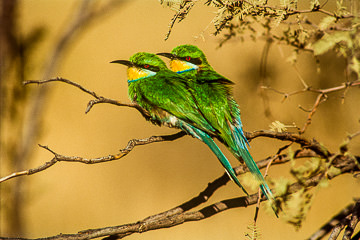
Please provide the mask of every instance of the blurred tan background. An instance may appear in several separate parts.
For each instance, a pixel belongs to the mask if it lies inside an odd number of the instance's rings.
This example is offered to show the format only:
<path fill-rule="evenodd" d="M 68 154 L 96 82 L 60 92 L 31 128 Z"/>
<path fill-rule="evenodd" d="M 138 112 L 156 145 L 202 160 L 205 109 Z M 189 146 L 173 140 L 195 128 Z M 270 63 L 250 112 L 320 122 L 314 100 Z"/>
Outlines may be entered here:
<path fill-rule="evenodd" d="M 184 202 L 196 195 L 205 188 L 208 182 L 223 174 L 223 169 L 215 157 L 204 144 L 187 136 L 173 142 L 152 144 L 135 148 L 128 156 L 119 161 L 90 165 L 75 163 L 59 163 L 47 170 L 25 178 L 25 233 L 22 237 L 34 238 L 51 236 L 61 233 L 75 233 L 82 230 L 135 222 L 148 216 L 167 210 Z M 198 2 L 185 20 L 175 25 L 168 41 L 163 41 L 174 12 L 161 6 L 158 1 L 129 1 L 109 16 L 99 19 L 73 43 L 53 77 L 59 76 L 70 79 L 103 96 L 129 103 L 127 95 L 126 68 L 109 62 L 118 59 L 127 59 L 136 52 L 143 51 L 156 53 L 170 51 L 175 46 L 186 43 L 198 45 L 205 53 L 209 61 L 217 71 L 235 82 L 234 95 L 241 107 L 244 130 L 249 131 L 268 129 L 271 122 L 277 120 L 287 124 L 296 123 L 300 128 L 304 124 L 307 114 L 296 107 L 300 104 L 306 108 L 311 108 L 316 96 L 310 93 L 294 96 L 281 104 L 282 96 L 272 92 L 268 92 L 272 117 L 264 118 L 264 108 L 259 92 L 259 73 L 261 53 L 265 43 L 261 41 L 253 42 L 247 38 L 244 42 L 233 40 L 218 48 L 220 37 L 211 35 L 213 29 L 210 22 L 216 9 L 203 6 L 202 1 Z M 96 105 L 88 114 L 84 113 L 88 101 L 93 98 L 73 87 L 60 83 L 51 83 L 51 93 L 46 100 L 46 110 L 40 144 L 47 145 L 58 153 L 69 156 L 98 157 L 117 153 L 130 139 L 175 133 L 172 129 L 156 127 L 145 121 L 135 109 L 104 104 Z M 298 231 L 262 208 L 258 222 L 263 239 L 306 239 L 331 217 L 352 201 L 353 197 L 360 197 L 360 181 L 346 174 L 331 181 L 328 187 L 316 190 L 312 208 L 302 228 Z M 254 206 L 244 209 L 233 209 L 199 222 L 186 223 L 176 227 L 132 235 L 126 239 L 245 239 L 245 233 L 254 216 Z M 321 105 L 306 134 L 329 147 L 330 151 L 336 152 L 348 133 L 359 131 L 359 89 L 350 89 L 343 105 L 339 94 L 331 95 L 327 102 Z M 66 25 L 69 16 L 80 1 L 40 0 L 23 0 L 21 4 L 19 15 L 23 33 L 36 26 L 45 26 L 48 32 L 36 53 L 31 79 L 40 79 L 44 60 L 48 57 L 53 42 Z M 315 59 L 303 53 L 299 59 L 298 68 L 305 80 L 323 88 L 338 86 L 344 81 L 343 62 L 330 54 L 321 59 L 322 73 L 316 73 Z M 290 54 L 290 49 L 274 44 L 268 54 L 269 85 L 282 91 L 292 91 L 302 88 L 293 66 L 285 60 Z M 276 153 L 278 148 L 285 143 L 269 139 L 257 139 L 251 143 L 251 152 L 255 159 L 259 160 Z M 209 204 L 223 199 L 241 196 L 242 192 L 232 182 L 212 196 Z M 34 145 L 34 154 L 26 169 L 38 166 L 52 158 L 50 153 Z M 271 178 L 289 177 L 289 166 L 273 166 L 270 171 Z M 0 236 L 9 236 L 4 213 L 1 209 Z M 360 154 L 360 139 L 354 139 L 350 146 L 353 154 Z M 14 183 L 10 180 L 2 185 L 3 189 L 11 189 Z M 236 165 L 237 161 L 222 147 L 232 163 Z M 9 174 L 7 169 L 1 168 L 1 176 Z M 330 70 L 332 78 L 324 78 L 324 72 L 328 74 Z M 7 199 L 4 190 L 0 198 Z M 39 88 L 35 84 L 26 88 Z"/>

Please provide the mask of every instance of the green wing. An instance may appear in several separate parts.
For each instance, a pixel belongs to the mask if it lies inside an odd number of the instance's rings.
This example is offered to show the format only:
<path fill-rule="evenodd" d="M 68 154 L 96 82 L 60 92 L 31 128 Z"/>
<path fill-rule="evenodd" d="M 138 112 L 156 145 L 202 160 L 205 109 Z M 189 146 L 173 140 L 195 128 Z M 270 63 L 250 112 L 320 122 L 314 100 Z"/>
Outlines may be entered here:
<path fill-rule="evenodd" d="M 200 109 L 207 121 L 219 132 L 221 136 L 219 139 L 231 148 L 235 150 L 234 141 L 232 134 L 231 124 L 240 114 L 238 106 L 232 97 L 230 85 L 232 82 L 214 71 L 200 71 L 196 76 L 196 81 L 190 81 L 191 88 Z"/>
<path fill-rule="evenodd" d="M 161 121 L 170 121 L 166 113 L 168 113 L 208 133 L 212 134 L 215 130 L 204 117 L 197 107 L 196 102 L 193 97 L 186 84 L 186 80 L 177 74 L 169 70 L 161 70 L 154 76 L 143 79 L 138 82 L 131 84 L 136 84 L 135 90 L 136 94 L 136 102 L 150 112 L 153 116 Z"/>
<path fill-rule="evenodd" d="M 217 83 L 227 85 L 233 85 L 234 83 L 230 80 L 217 73 L 216 71 L 212 70 L 201 70 L 196 74 L 197 82 L 200 83 Z"/>

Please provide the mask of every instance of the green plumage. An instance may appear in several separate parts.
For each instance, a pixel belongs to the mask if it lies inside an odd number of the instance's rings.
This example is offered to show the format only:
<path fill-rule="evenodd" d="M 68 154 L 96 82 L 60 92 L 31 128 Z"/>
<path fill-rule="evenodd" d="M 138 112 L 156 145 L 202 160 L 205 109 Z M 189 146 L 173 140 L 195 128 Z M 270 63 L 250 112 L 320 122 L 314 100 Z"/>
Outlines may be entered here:
<path fill-rule="evenodd" d="M 200 110 L 211 125 L 214 128 L 219 132 L 216 136 L 219 140 L 229 147 L 232 152 L 238 156 L 238 147 L 232 133 L 231 125 L 235 123 L 237 119 L 240 119 L 240 111 L 238 106 L 232 96 L 231 88 L 232 82 L 216 72 L 209 64 L 205 56 L 200 49 L 195 46 L 189 45 L 183 45 L 173 49 L 172 54 L 176 57 L 183 59 L 190 57 L 189 63 L 194 64 L 193 62 L 200 62 L 200 64 L 195 64 L 197 66 L 192 70 L 183 72 L 179 75 L 187 79 L 187 83 L 198 104 Z"/>
<path fill-rule="evenodd" d="M 138 53 L 130 58 L 130 62 L 133 62 L 137 67 L 141 67 L 147 64 L 152 67 L 158 67 L 159 69 L 156 73 L 156 75 L 144 78 L 139 81 L 131 82 L 128 87 L 130 99 L 137 102 L 142 107 L 148 111 L 153 118 L 163 122 L 171 123 L 170 115 L 172 115 L 190 124 L 203 130 L 213 129 L 212 127 L 202 116 L 198 110 L 194 99 L 190 92 L 187 90 L 186 79 L 179 76 L 168 69 L 163 61 L 153 54 L 147 53 Z"/>
<path fill-rule="evenodd" d="M 165 125 L 179 128 L 202 141 L 214 152 L 226 170 L 232 180 L 247 194 L 247 193 L 238 180 L 234 171 L 226 158 L 210 136 L 215 136 L 219 132 L 212 126 L 199 109 L 197 99 L 193 96 L 194 92 L 190 90 L 187 79 L 167 69 L 165 63 L 157 56 L 153 54 L 141 52 L 132 56 L 129 61 L 125 60 L 118 60 L 112 62 L 123 64 L 128 66 L 129 88 L 129 96 L 131 100 L 136 102 L 143 108 L 149 112 L 152 118 L 161 122 Z M 206 95 L 206 92 L 201 93 Z"/>
<path fill-rule="evenodd" d="M 233 97 L 231 89 L 232 82 L 216 72 L 210 65 L 202 51 L 198 47 L 191 45 L 182 45 L 173 49 L 171 53 L 161 53 L 159 54 L 167 57 L 171 59 L 170 65 L 172 69 L 187 79 L 187 84 L 196 101 L 199 110 L 208 122 L 216 132 L 215 137 L 227 146 L 230 151 L 242 162 L 244 161 L 251 172 L 259 182 L 262 191 L 267 198 L 272 201 L 274 200 L 273 195 L 265 180 L 249 152 L 247 146 L 248 142 L 243 133 L 239 107 Z"/>

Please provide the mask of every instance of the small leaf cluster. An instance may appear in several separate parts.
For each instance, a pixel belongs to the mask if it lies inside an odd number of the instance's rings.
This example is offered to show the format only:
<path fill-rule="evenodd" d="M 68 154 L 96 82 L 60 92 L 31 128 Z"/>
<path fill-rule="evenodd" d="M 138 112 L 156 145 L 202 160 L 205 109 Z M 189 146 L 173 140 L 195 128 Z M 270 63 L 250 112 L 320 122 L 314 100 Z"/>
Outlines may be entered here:
<path fill-rule="evenodd" d="M 246 232 L 245 235 L 246 239 L 249 240 L 260 240 L 261 238 L 261 234 L 262 236 L 259 226 L 256 225 L 256 222 L 254 222 L 250 224 L 247 227 L 247 229 L 251 232 Z"/>
<path fill-rule="evenodd" d="M 322 182 L 326 180 L 326 173 L 327 165 L 324 159 L 318 158 L 313 158 L 307 161 L 303 164 L 299 166 L 295 165 L 294 153 L 290 149 L 288 155 L 290 158 L 290 172 L 296 180 L 300 187 L 298 191 L 292 194 L 289 194 L 289 188 L 292 181 L 288 179 L 282 178 L 275 183 L 276 187 L 276 192 L 278 197 L 277 201 L 280 201 L 282 206 L 285 213 L 283 219 L 288 223 L 292 225 L 297 229 L 300 228 L 307 215 L 307 214 L 311 207 L 313 197 L 314 197 L 313 191 L 310 190 L 309 185 L 307 181 L 311 178 L 319 175 L 321 179 L 317 185 L 318 186 L 327 186 Z"/>
<path fill-rule="evenodd" d="M 295 54 L 291 58 L 296 61 L 298 53 L 302 51 L 310 52 L 316 57 L 330 51 L 334 51 L 348 60 L 348 73 L 354 73 L 358 78 L 360 74 L 360 19 L 356 17 L 356 13 L 351 13 L 345 6 L 342 0 L 337 0 L 335 9 L 331 7 L 327 0 L 323 4 L 318 0 L 313 0 L 309 1 L 309 7 L 304 9 L 299 9 L 298 4 L 298 0 L 280 0 L 276 1 L 258 0 L 242 0 L 238 1 L 218 0 L 207 0 L 203 4 L 217 9 L 214 17 L 211 21 L 215 30 L 213 32 L 214 35 L 221 35 L 220 46 L 232 39 L 238 40 L 242 41 L 249 38 L 254 41 L 261 39 L 269 39 L 274 42 L 290 46 L 294 49 Z M 173 22 L 177 19 L 179 22 L 184 19 L 197 1 L 189 0 L 160 0 L 161 4 L 170 7 L 177 12 L 176 19 L 172 18 L 172 23 L 167 36 L 168 37 L 172 29 Z M 309 15 L 316 15 L 316 20 L 311 20 Z"/>

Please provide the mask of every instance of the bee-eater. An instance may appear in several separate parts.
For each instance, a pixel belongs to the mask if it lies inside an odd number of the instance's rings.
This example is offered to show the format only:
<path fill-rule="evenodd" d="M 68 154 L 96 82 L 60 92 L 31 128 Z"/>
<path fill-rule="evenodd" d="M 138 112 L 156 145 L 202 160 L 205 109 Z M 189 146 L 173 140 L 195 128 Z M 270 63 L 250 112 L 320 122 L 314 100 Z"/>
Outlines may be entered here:
<path fill-rule="evenodd" d="M 215 71 L 208 62 L 205 55 L 198 47 L 191 45 L 182 45 L 174 48 L 170 53 L 157 53 L 160 55 L 170 58 L 170 69 L 187 79 L 187 83 L 191 92 L 195 98 L 198 107 L 204 117 L 217 132 L 216 136 L 218 140 L 225 144 L 232 153 L 242 162 L 244 161 L 251 173 L 255 176 L 256 180 L 260 183 L 260 187 L 263 193 L 269 200 L 273 201 L 274 197 L 264 178 L 248 150 L 248 142 L 244 134 L 240 117 L 240 112 L 239 107 L 232 94 L 231 88 L 232 82 Z"/>
<path fill-rule="evenodd" d="M 159 121 L 164 125 L 178 128 L 183 130 L 188 134 L 204 142 L 215 154 L 225 169 L 231 179 L 247 194 L 246 190 L 242 186 L 238 180 L 234 171 L 231 165 L 211 137 L 217 134 L 217 130 L 213 128 L 200 110 L 194 97 L 188 89 L 186 78 L 168 69 L 165 63 L 155 54 L 142 52 L 134 54 L 129 60 L 118 60 L 110 62 L 112 63 L 119 63 L 127 66 L 128 86 L 128 93 L 131 100 L 147 110 L 153 119 Z"/>

